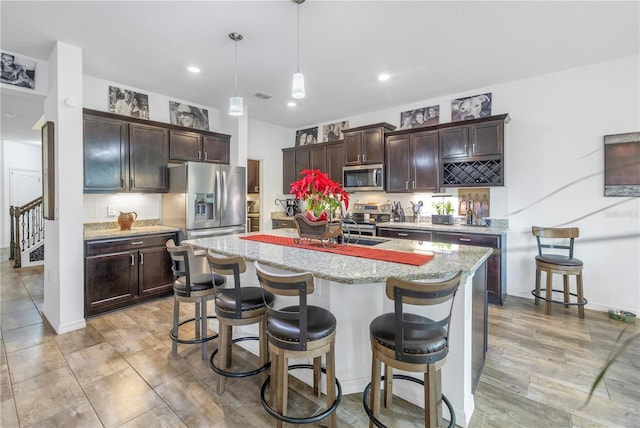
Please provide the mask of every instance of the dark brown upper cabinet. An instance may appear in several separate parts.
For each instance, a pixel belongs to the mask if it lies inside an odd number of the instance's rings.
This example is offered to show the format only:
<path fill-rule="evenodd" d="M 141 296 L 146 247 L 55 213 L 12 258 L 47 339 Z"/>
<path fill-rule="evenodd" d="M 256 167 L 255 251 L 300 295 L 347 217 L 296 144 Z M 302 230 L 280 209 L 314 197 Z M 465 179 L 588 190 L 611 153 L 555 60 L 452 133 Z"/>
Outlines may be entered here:
<path fill-rule="evenodd" d="M 230 164 L 230 136 L 221 134 L 217 135 L 204 134 L 200 132 L 184 130 L 172 129 L 170 132 L 170 144 L 169 159 L 173 161 L 193 161 L 213 163 Z"/>
<path fill-rule="evenodd" d="M 168 160 L 168 133 L 166 129 L 146 124 L 133 123 L 123 120 L 85 113 L 83 122 L 84 154 L 84 191 L 88 193 L 141 192 L 166 192 L 168 188 L 167 164 Z"/>
<path fill-rule="evenodd" d="M 387 178 L 387 192 L 402 193 L 429 191 L 437 191 L 439 167 L 438 160 L 438 130 L 428 131 L 423 130 L 399 135 L 389 135 L 386 140 Z"/>
<path fill-rule="evenodd" d="M 440 157 L 443 159 L 466 158 L 471 158 L 481 156 L 489 156 L 502 155 L 503 151 L 503 138 L 504 120 L 492 120 L 492 121 L 467 125 L 463 125 L 440 130 L 440 142 L 441 148 Z"/>
<path fill-rule="evenodd" d="M 373 164 L 384 163 L 385 150 L 384 145 L 386 132 L 394 131 L 395 126 L 385 123 L 380 123 L 376 124 L 343 130 L 344 139 L 345 165 L 350 165 Z"/>

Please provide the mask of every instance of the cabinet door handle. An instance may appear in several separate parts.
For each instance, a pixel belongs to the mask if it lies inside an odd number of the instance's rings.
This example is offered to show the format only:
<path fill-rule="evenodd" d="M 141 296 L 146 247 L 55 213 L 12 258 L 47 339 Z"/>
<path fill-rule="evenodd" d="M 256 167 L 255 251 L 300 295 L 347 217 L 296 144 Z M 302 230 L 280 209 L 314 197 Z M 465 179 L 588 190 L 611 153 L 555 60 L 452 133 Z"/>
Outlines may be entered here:
<path fill-rule="evenodd" d="M 399 236 L 403 236 L 405 237 L 409 236 L 408 233 L 401 233 L 399 231 L 397 235 Z"/>
<path fill-rule="evenodd" d="M 124 179 L 125 178 L 121 177 L 121 186 L 119 187 L 124 188 Z"/>
<path fill-rule="evenodd" d="M 208 153 L 206 152 L 204 152 L 204 160 L 208 160 Z"/>
<path fill-rule="evenodd" d="M 467 144 L 465 144 L 464 147 L 464 153 L 468 152 L 467 151 Z"/>
<path fill-rule="evenodd" d="M 140 265 L 144 264 L 144 257 L 143 253 L 140 253 L 140 262 L 139 260 Z"/>
<path fill-rule="evenodd" d="M 360 159 L 360 154 L 358 154 L 357 158 L 357 162 L 360 163 L 361 162 Z"/>
<path fill-rule="evenodd" d="M 409 190 L 409 186 L 408 188 L 409 184 L 409 181 L 407 181 L 406 180 L 405 185 L 406 190 Z"/>
<path fill-rule="evenodd" d="M 460 241 L 467 242 L 471 242 L 471 239 L 469 238 L 459 238 Z"/>
<path fill-rule="evenodd" d="M 134 187 L 134 178 L 130 178 L 130 182 L 129 185 L 130 189 L 133 189 Z"/>
<path fill-rule="evenodd" d="M 474 142 L 472 145 L 472 152 L 475 153 L 476 151 L 476 145 Z"/>
<path fill-rule="evenodd" d="M 201 159 L 201 151 L 199 151 L 197 152 L 198 156 L 198 159 Z"/>
<path fill-rule="evenodd" d="M 132 240 L 131 245 L 140 245 L 144 243 L 144 241 L 133 241 Z"/>
<path fill-rule="evenodd" d="M 415 186 L 415 181 L 412 181 L 412 189 L 413 189 L 417 188 Z"/>
<path fill-rule="evenodd" d="M 131 261 L 131 266 L 134 266 L 135 264 L 135 262 L 134 255 L 130 255 Z"/>
<path fill-rule="evenodd" d="M 362 156 L 362 162 L 365 162 L 366 160 L 366 154 L 363 153 Z"/>

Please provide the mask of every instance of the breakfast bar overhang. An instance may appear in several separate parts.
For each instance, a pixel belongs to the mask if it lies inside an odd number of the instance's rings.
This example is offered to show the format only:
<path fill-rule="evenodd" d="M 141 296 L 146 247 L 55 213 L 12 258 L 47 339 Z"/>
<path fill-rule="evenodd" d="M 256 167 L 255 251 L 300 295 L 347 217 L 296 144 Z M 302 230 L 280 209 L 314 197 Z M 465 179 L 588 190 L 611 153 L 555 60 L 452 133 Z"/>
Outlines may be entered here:
<path fill-rule="evenodd" d="M 183 242 L 197 249 L 209 249 L 215 253 L 232 256 L 243 256 L 248 262 L 256 261 L 275 270 L 312 273 L 315 279 L 315 293 L 309 296 L 309 303 L 329 309 L 337 318 L 336 343 L 336 376 L 341 382 L 344 394 L 361 393 L 370 380 L 371 370 L 371 347 L 369 339 L 369 324 L 378 315 L 393 311 L 393 302 L 385 295 L 385 281 L 390 275 L 412 280 L 424 280 L 448 278 L 463 270 L 463 277 L 454 302 L 450 331 L 450 350 L 442 371 L 442 390 L 454 407 L 458 426 L 467 426 L 474 410 L 473 391 L 484 365 L 487 332 L 486 261 L 493 251 L 489 248 L 391 239 L 376 245 L 375 249 L 434 255 L 433 259 L 419 266 L 368 259 L 305 249 L 304 245 L 293 247 L 253 241 L 242 238 L 259 234 L 255 233 L 188 240 Z M 423 390 L 409 382 L 397 382 L 394 386 L 394 394 L 423 407 Z M 252 263 L 247 263 L 247 271 L 242 277 L 242 285 L 257 285 L 257 277 Z M 294 238 L 298 234 L 291 229 L 269 230 L 268 235 Z M 431 311 L 445 308 L 413 306 L 410 311 L 428 316 Z M 310 383 L 306 377 L 302 373 L 301 378 Z"/>

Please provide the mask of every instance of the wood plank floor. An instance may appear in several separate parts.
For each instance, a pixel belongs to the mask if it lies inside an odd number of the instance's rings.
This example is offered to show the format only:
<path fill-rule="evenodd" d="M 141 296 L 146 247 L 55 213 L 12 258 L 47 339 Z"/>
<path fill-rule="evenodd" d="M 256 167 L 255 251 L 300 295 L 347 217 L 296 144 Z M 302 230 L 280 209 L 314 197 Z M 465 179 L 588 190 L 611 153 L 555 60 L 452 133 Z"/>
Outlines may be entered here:
<path fill-rule="evenodd" d="M 0 427 L 50 426 L 55 427 L 134 427 L 153 426 L 176 427 L 261 427 L 275 425 L 260 404 L 258 378 L 227 380 L 227 391 L 222 395 L 215 394 L 216 376 L 200 357 L 200 348 L 194 345 L 180 345 L 178 358 L 171 357 L 169 333 L 173 299 L 163 299 L 90 319 L 85 329 L 56 336 L 42 319 L 43 289 L 43 268 L 13 269 L 4 253 L 0 264 L 1 333 L 0 366 L 1 370 Z M 554 305 L 551 316 L 545 316 L 543 306 L 535 307 L 532 300 L 509 297 L 504 307 L 489 306 L 489 347 L 486 364 L 475 395 L 475 411 L 470 424 L 472 428 L 497 427 L 640 427 L 640 341 L 636 341 L 616 362 L 588 405 L 583 407 L 591 384 L 610 352 L 620 331 L 638 332 L 640 324 L 629 325 L 609 319 L 606 313 L 586 310 L 586 320 L 579 320 L 576 310 Z M 422 427 L 422 410 L 399 399 L 394 399 L 393 409 L 383 410 L 383 419 L 390 427 Z M 361 403 L 362 394 L 344 396 L 338 411 L 338 426 L 365 427 L 369 424 Z M 311 414 L 323 408 L 323 399 L 312 399 L 306 386 L 292 380 L 290 392 L 290 408 L 293 415 Z M 234 347 L 235 369 L 251 368 L 257 361 L 253 355 Z M 310 426 L 327 426 L 325 421 Z"/>

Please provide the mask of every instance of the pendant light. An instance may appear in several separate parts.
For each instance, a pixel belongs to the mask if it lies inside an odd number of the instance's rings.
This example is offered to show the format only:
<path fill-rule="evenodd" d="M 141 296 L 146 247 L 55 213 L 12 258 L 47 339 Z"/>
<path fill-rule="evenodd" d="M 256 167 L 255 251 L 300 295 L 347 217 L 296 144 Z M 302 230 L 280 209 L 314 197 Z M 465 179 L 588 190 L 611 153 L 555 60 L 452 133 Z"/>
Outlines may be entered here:
<path fill-rule="evenodd" d="M 237 42 L 243 39 L 242 35 L 238 33 L 230 33 L 229 36 L 234 42 L 235 48 L 235 79 L 234 96 L 230 98 L 229 111 L 229 115 L 234 116 L 243 116 L 243 98 L 237 95 Z"/>
<path fill-rule="evenodd" d="M 299 64 L 300 62 L 300 43 L 299 30 L 300 26 L 299 19 L 299 5 L 306 0 L 291 0 L 297 4 L 297 65 L 297 72 L 293 75 L 292 94 L 293 99 L 300 99 L 305 97 L 304 77 L 300 70 Z"/>

